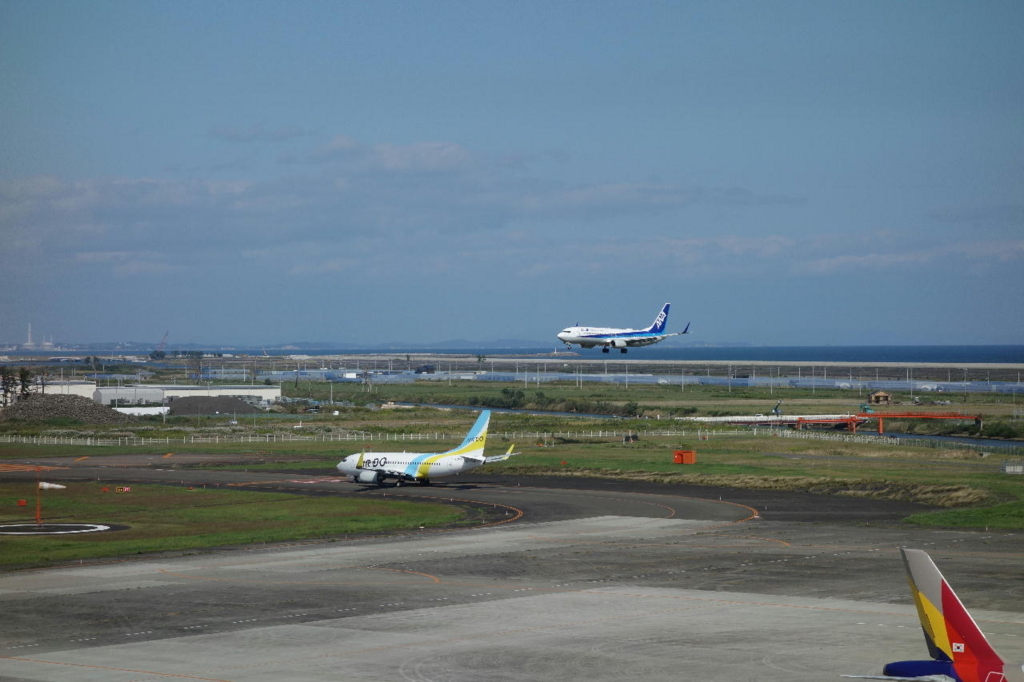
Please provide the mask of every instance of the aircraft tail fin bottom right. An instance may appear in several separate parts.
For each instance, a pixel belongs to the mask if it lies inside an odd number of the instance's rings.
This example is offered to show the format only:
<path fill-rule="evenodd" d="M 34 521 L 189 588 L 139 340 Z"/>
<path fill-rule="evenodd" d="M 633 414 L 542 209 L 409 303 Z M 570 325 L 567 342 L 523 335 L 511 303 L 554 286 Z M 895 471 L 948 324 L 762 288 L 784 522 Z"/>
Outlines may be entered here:
<path fill-rule="evenodd" d="M 650 327 L 646 331 L 659 334 L 664 333 L 671 303 L 666 303 L 661 310 Z"/>
<path fill-rule="evenodd" d="M 460 455 L 481 459 L 483 456 L 485 446 L 489 421 L 491 414 L 490 410 L 483 410 L 480 415 L 462 442 L 458 447 L 442 454 L 449 455 Z"/>
<path fill-rule="evenodd" d="M 988 671 L 1003 671 L 1004 661 L 993 649 L 978 626 L 927 553 L 921 550 L 901 549 L 910 587 L 932 661 L 905 661 L 887 664 L 883 671 L 885 675 L 895 677 L 917 677 L 927 675 L 945 675 L 954 680 L 985 680 Z"/>

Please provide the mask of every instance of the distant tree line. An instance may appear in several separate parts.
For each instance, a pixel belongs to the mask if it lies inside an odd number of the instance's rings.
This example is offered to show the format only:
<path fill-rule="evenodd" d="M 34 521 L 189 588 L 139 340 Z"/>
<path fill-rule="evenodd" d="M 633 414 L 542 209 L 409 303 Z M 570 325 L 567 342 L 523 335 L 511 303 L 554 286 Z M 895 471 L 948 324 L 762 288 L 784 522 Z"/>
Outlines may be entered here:
<path fill-rule="evenodd" d="M 507 388 L 503 388 L 497 396 L 469 396 L 468 405 L 509 409 L 533 409 L 550 411 L 580 413 L 615 415 L 627 417 L 637 417 L 642 411 L 641 405 L 631 401 L 622 405 L 605 402 L 571 398 L 567 399 L 558 399 L 550 397 L 539 391 L 529 396 L 523 390 Z"/>
<path fill-rule="evenodd" d="M 5 408 L 20 398 L 24 398 L 29 396 L 33 380 L 33 374 L 27 367 L 19 367 L 16 374 L 12 368 L 6 366 L 0 366 L 0 400 Z"/>

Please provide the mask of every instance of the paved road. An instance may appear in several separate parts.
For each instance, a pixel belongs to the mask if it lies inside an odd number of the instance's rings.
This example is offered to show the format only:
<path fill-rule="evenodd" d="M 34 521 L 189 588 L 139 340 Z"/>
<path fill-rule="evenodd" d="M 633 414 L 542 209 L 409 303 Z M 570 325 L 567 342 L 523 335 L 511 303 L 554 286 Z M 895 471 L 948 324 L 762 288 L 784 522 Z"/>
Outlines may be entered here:
<path fill-rule="evenodd" d="M 894 523 L 906 506 L 776 493 L 630 485 L 601 481 L 471 478 L 446 486 L 372 490 L 315 476 L 96 467 L 83 462 L 49 477 L 156 481 L 310 491 L 316 494 L 429 495 L 493 505 L 499 524 L 472 530 L 414 533 L 0 574 L 0 678 L 7 680 L 340 680 L 617 680 L 822 680 L 844 673 L 877 673 L 883 662 L 926 655 L 908 594 L 896 548 L 905 544 L 930 550 L 998 649 L 1024 661 L 1024 535 L 920 529 Z"/>

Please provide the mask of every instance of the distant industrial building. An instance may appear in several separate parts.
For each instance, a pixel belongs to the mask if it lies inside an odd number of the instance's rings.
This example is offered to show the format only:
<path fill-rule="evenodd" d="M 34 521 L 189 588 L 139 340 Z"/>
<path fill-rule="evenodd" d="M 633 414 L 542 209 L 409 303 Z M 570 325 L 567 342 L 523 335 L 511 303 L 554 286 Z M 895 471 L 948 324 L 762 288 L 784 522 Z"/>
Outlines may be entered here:
<path fill-rule="evenodd" d="M 106 405 L 165 405 L 173 399 L 187 397 L 234 397 L 253 405 L 267 406 L 281 399 L 281 389 L 279 385 L 213 385 L 209 386 L 187 385 L 163 385 L 137 384 L 122 386 L 107 386 L 96 388 L 91 396 L 95 402 Z"/>
<path fill-rule="evenodd" d="M 34 342 L 32 335 L 32 326 L 29 322 L 27 329 L 27 339 L 25 343 L 19 344 L 19 350 L 47 350 L 55 348 L 55 345 L 52 338 L 48 339 L 44 338 L 43 342 Z"/>

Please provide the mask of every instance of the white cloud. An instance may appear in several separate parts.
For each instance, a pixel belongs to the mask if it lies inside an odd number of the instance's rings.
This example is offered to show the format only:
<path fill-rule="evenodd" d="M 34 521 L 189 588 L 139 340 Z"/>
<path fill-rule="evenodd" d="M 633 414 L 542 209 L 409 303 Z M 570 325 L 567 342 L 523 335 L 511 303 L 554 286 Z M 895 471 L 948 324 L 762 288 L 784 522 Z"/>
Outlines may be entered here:
<path fill-rule="evenodd" d="M 862 270 L 886 270 L 909 265 L 920 265 L 930 263 L 934 258 L 934 252 L 919 252 L 915 253 L 881 253 L 859 254 L 839 254 L 807 260 L 798 260 L 793 263 L 791 270 L 793 274 L 810 274 L 823 275 Z"/>
<path fill-rule="evenodd" d="M 133 257 L 132 252 L 124 251 L 106 251 L 104 252 L 80 252 L 74 254 L 74 258 L 77 262 L 84 263 L 108 263 L 125 261 Z"/>
<path fill-rule="evenodd" d="M 357 260 L 349 258 L 330 258 L 326 259 L 317 259 L 307 262 L 301 262 L 294 265 L 289 269 L 289 274 L 302 276 L 307 275 L 328 274 L 354 270 L 360 264 Z M 312 253 L 309 257 L 314 257 Z"/>
<path fill-rule="evenodd" d="M 734 188 L 687 187 L 669 182 L 647 183 L 617 182 L 568 185 L 524 176 L 522 169 L 508 170 L 499 164 L 489 165 L 457 144 L 424 142 L 411 145 L 365 145 L 346 137 L 335 137 L 323 150 L 359 159 L 359 163 L 313 167 L 313 174 L 283 176 L 270 181 L 136 178 L 92 178 L 70 181 L 47 176 L 0 183 L 0 226 L 10 248 L 84 268 L 111 267 L 124 277 L 166 272 L 202 263 L 219 271 L 257 264 L 272 274 L 301 277 L 329 274 L 352 277 L 379 277 L 381 272 L 425 275 L 470 270 L 483 274 L 497 267 L 525 279 L 554 277 L 569 264 L 584 278 L 614 277 L 626 270 L 653 271 L 688 278 L 748 277 L 769 275 L 816 276 L 925 266 L 940 262 L 967 264 L 1019 261 L 1024 251 L 1020 241 L 972 241 L 943 247 L 912 232 L 895 230 L 884 240 L 891 250 L 867 250 L 872 243 L 866 236 L 856 243 L 825 229 L 802 235 L 798 229 L 756 230 L 760 210 L 790 210 L 796 203 L 786 198 Z M 724 211 L 735 224 L 708 229 L 690 215 L 697 211 Z"/>
<path fill-rule="evenodd" d="M 472 157 L 467 150 L 460 145 L 448 142 L 424 142 L 403 146 L 386 144 L 374 146 L 369 157 L 371 165 L 394 171 L 447 171 L 467 168 L 472 162 Z"/>
<path fill-rule="evenodd" d="M 216 126 L 210 129 L 210 135 L 216 138 L 235 143 L 252 143 L 281 142 L 308 136 L 309 133 L 299 128 L 291 127 L 283 127 L 269 130 L 262 124 L 247 126 Z"/>
<path fill-rule="evenodd" d="M 933 219 L 941 222 L 958 223 L 991 223 L 1020 224 L 1024 223 L 1024 204 L 1002 204 L 1002 205 L 967 207 L 949 207 L 934 210 L 928 214 Z"/>

